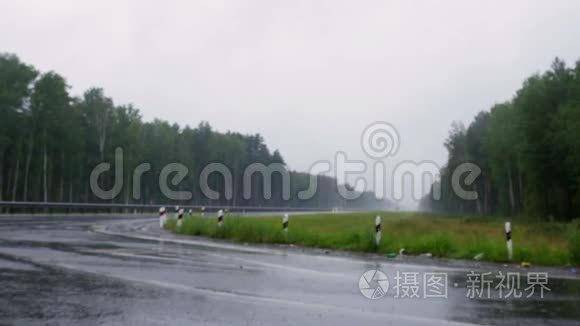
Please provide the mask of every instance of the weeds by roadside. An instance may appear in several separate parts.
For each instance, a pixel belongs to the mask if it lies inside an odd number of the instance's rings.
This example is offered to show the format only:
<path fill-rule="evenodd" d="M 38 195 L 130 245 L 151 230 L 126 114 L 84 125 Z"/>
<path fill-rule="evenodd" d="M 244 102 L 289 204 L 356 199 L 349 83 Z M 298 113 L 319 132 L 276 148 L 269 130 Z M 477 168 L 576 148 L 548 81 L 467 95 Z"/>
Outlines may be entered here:
<path fill-rule="evenodd" d="M 405 248 L 405 254 L 417 255 L 427 253 L 437 257 L 472 259 L 479 254 L 482 260 L 500 262 L 507 262 L 507 252 L 503 224 L 504 220 L 496 218 L 449 218 L 397 213 L 366 213 L 332 214 L 317 214 L 294 216 L 290 218 L 288 237 L 284 235 L 280 216 L 253 218 L 245 218 L 237 216 L 226 216 L 222 229 L 218 228 L 215 218 L 198 216 L 186 218 L 181 228 L 177 229 L 175 221 L 171 219 L 166 225 L 167 229 L 180 234 L 210 237 L 252 243 L 270 243 L 275 244 L 290 243 L 301 246 L 365 252 L 388 253 L 398 253 L 401 248 Z M 514 261 L 528 261 L 540 265 L 562 265 L 580 262 L 580 223 L 569 224 L 553 223 L 520 223 L 513 221 Z M 377 248 L 374 243 L 374 218 L 377 214 L 383 216 L 383 235 L 381 245 Z"/>

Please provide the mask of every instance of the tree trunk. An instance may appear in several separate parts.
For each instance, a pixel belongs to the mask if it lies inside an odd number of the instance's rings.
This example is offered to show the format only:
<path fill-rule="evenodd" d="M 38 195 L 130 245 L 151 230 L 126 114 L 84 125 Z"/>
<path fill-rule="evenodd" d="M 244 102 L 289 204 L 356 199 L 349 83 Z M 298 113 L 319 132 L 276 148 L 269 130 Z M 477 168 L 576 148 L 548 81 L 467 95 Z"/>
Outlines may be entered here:
<path fill-rule="evenodd" d="M 481 198 L 478 198 L 476 201 L 476 206 L 477 214 L 479 215 L 483 215 L 482 203 Z"/>
<path fill-rule="evenodd" d="M 20 157 L 18 157 L 16 163 L 16 167 L 14 181 L 12 189 L 12 201 L 16 201 L 17 187 L 19 179 L 19 173 Z M 17 155 L 20 156 L 20 154 Z"/>
<path fill-rule="evenodd" d="M 99 142 L 99 147 L 100 157 L 101 163 L 104 159 L 104 151 L 106 140 L 107 133 L 108 115 L 108 111 L 109 110 L 105 109 L 100 113 L 102 114 L 97 120 L 97 128 L 99 135 L 98 134 Z"/>
<path fill-rule="evenodd" d="M 237 193 L 238 195 L 237 188 L 237 165 L 236 163 L 236 168 L 234 168 L 233 176 L 232 189 L 233 198 L 232 199 L 232 206 L 234 206 L 234 208 L 237 204 Z"/>
<path fill-rule="evenodd" d="M 14 166 L 10 163 L 12 163 L 11 160 L 9 160 L 7 168 L 8 168 L 8 175 L 7 173 L 8 178 L 7 178 L 5 186 L 6 186 L 5 191 L 6 196 L 6 200 L 9 200 L 11 193 L 12 186 L 14 173 L 13 172 Z"/>
<path fill-rule="evenodd" d="M 46 137 L 47 139 L 47 133 L 45 128 L 43 133 L 45 144 L 44 142 L 43 165 L 43 196 L 44 202 L 48 202 L 48 187 L 47 168 L 48 163 L 47 150 L 47 142 Z"/>
<path fill-rule="evenodd" d="M 520 206 L 523 207 L 524 203 L 524 192 L 523 183 L 523 179 L 521 171 L 518 171 L 518 178 L 519 188 Z"/>
<path fill-rule="evenodd" d="M 80 168 L 80 172 L 81 178 L 80 176 L 81 184 L 81 188 L 83 183 L 84 183 L 84 202 L 87 203 L 89 202 L 89 182 L 86 182 L 86 180 L 84 177 L 84 169 L 82 164 Z M 84 180 L 85 180 L 85 182 L 81 181 Z"/>
<path fill-rule="evenodd" d="M 27 156 L 25 166 L 24 176 L 23 195 L 23 200 L 26 201 L 28 200 L 28 183 L 30 167 L 32 154 L 33 152 L 33 136 L 31 133 L 30 140 Z"/>
<path fill-rule="evenodd" d="M 0 201 L 4 200 L 3 199 L 3 182 L 4 168 L 3 170 L 4 164 L 4 148 L 0 149 Z"/>
<path fill-rule="evenodd" d="M 125 193 L 125 204 L 127 204 L 128 205 L 130 201 L 130 193 L 131 193 L 133 188 L 130 186 L 126 186 L 124 187 Z M 127 172 L 126 177 L 125 185 L 129 185 L 130 183 L 130 174 L 128 173 Z"/>
<path fill-rule="evenodd" d="M 65 154 L 63 151 L 61 154 L 61 164 L 60 187 L 60 201 L 63 202 L 64 200 L 64 183 L 65 165 Z"/>
<path fill-rule="evenodd" d="M 488 181 L 486 180 L 484 180 L 484 205 L 483 209 L 484 211 L 484 215 L 489 215 L 490 211 L 489 206 L 489 190 Z"/>
<path fill-rule="evenodd" d="M 512 172 L 511 167 L 508 163 L 507 171 L 508 185 L 509 196 L 511 208 L 511 215 L 515 214 L 515 208 L 516 210 L 515 203 L 515 199 L 513 183 L 512 178 Z"/>

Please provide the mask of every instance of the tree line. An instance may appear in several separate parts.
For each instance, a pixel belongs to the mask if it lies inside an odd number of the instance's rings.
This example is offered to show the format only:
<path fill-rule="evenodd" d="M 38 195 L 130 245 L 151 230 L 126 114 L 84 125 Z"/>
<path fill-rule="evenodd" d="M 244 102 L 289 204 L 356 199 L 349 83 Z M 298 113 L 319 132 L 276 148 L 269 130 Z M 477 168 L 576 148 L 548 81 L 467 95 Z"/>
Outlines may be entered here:
<path fill-rule="evenodd" d="M 365 192 L 356 200 L 346 201 L 338 193 L 338 187 L 350 188 L 348 185 L 339 185 L 336 179 L 329 176 L 317 175 L 318 191 L 310 200 L 299 200 L 297 193 L 308 188 L 312 175 L 287 170 L 279 150 L 271 151 L 260 134 L 246 135 L 235 132 L 217 132 L 206 122 L 201 122 L 197 127 L 181 126 L 157 119 L 150 122 L 143 121 L 138 109 L 132 104 L 117 105 L 101 88 L 90 88 L 80 96 L 71 96 L 66 79 L 54 71 L 42 73 L 32 66 L 21 61 L 15 54 L 0 54 L 0 201 L 89 202 L 103 202 L 89 188 L 90 172 L 101 162 L 114 162 L 114 150 L 120 147 L 124 150 L 123 170 L 131 171 L 143 162 L 151 163 L 151 170 L 142 176 L 141 197 L 137 200 L 132 197 L 132 173 L 124 172 L 124 186 L 120 195 L 106 202 L 140 204 L 179 204 L 166 198 L 160 189 L 158 180 L 161 169 L 169 163 L 178 162 L 188 167 L 190 173 L 174 190 L 186 189 L 194 194 L 192 199 L 182 205 L 281 206 L 331 208 L 386 208 L 390 204 L 386 201 L 375 200 L 373 192 Z M 242 197 L 243 170 L 251 163 L 281 163 L 290 175 L 291 197 L 288 201 L 282 198 L 282 176 L 272 175 L 272 199 L 264 199 L 262 177 L 258 174 L 253 175 L 251 199 Z M 209 186 L 221 194 L 220 200 L 211 200 L 202 193 L 198 178 L 205 165 L 216 162 L 224 163 L 233 174 L 233 192 L 231 200 L 224 198 L 225 179 L 216 172 L 208 177 Z M 104 189 L 114 184 L 114 173 L 106 173 L 98 181 Z"/>
<path fill-rule="evenodd" d="M 462 124 L 455 122 L 444 144 L 448 152 L 448 160 L 430 194 L 420 202 L 423 209 L 449 213 L 511 216 L 525 215 L 550 219 L 570 220 L 580 215 L 580 60 L 572 68 L 556 57 L 549 70 L 528 77 L 511 100 L 494 105 L 490 110 L 480 112 L 467 128 Z M 455 168 L 465 162 L 472 162 L 481 168 L 481 176 L 468 188 L 478 193 L 478 200 L 461 200 L 455 193 L 451 185 L 451 177 Z M 433 196 L 436 189 L 440 189 L 441 199 L 435 200 Z"/>

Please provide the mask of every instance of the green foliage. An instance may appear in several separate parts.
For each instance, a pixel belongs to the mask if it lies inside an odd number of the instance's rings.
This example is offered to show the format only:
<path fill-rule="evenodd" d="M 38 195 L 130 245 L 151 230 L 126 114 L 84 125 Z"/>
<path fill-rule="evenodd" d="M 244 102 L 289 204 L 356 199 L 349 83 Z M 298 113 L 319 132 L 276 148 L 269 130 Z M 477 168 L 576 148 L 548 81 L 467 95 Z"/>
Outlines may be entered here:
<path fill-rule="evenodd" d="M 568 237 L 569 237 L 569 249 L 571 262 L 577 265 L 580 265 L 580 219 L 576 219 L 572 225 L 570 229 Z"/>
<path fill-rule="evenodd" d="M 38 73 L 34 68 L 23 63 L 14 55 L 4 54 L 0 54 L 0 110 L 18 110 L 22 108 L 23 102 L 30 94 L 30 90 L 29 85 L 36 77 Z"/>
<path fill-rule="evenodd" d="M 430 253 L 434 256 L 472 260 L 477 255 L 483 252 L 483 260 L 498 262 L 507 262 L 507 250 L 503 228 L 503 219 L 473 217 L 455 218 L 372 212 L 374 213 L 320 214 L 299 215 L 290 217 L 290 225 L 287 240 L 282 230 L 281 217 L 277 216 L 265 217 L 248 217 L 226 216 L 222 229 L 218 228 L 215 218 L 199 217 L 186 218 L 181 229 L 177 230 L 174 222 L 167 223 L 166 228 L 178 233 L 190 235 L 232 240 L 247 243 L 294 244 L 306 247 L 324 248 L 383 254 L 398 253 L 401 248 L 405 248 L 405 253 L 411 255 Z M 514 225 L 514 262 L 527 261 L 537 265 L 564 265 L 570 262 L 577 262 L 579 231 L 573 224 L 528 222 Z M 380 247 L 375 247 L 374 218 L 378 213 L 382 216 L 383 231 Z M 572 229 L 576 231 L 568 238 L 562 235 Z"/>
<path fill-rule="evenodd" d="M 34 68 L 20 62 L 16 56 L 0 54 L 0 200 L 99 202 L 88 186 L 91 170 L 101 162 L 113 162 L 115 149 L 119 147 L 123 149 L 124 186 L 121 194 L 111 201 L 119 203 L 162 204 L 166 205 L 183 203 L 202 205 L 256 206 L 349 207 L 354 208 L 373 205 L 384 209 L 385 202 L 374 201 L 372 192 L 363 193 L 359 201 L 345 203 L 337 193 L 337 179 L 325 176 L 318 176 L 318 194 L 309 201 L 298 201 L 297 193 L 308 188 L 311 175 L 289 171 L 292 186 L 290 200 L 282 200 L 282 177 L 272 177 L 272 199 L 265 199 L 261 176 L 255 174 L 252 178 L 252 197 L 246 200 L 243 195 L 243 168 L 253 163 L 285 163 L 278 150 L 271 151 L 260 134 L 246 135 L 234 132 L 217 132 L 206 122 L 201 122 L 197 127 L 183 126 L 159 120 L 149 122 L 143 121 L 138 109 L 132 105 L 118 105 L 100 88 L 90 88 L 77 98 L 68 93 L 69 88 L 64 78 L 52 71 L 39 75 Z M 159 173 L 169 163 L 181 163 L 189 169 L 189 176 L 174 190 L 187 190 L 193 193 L 193 200 L 170 202 L 159 188 Z M 232 171 L 233 191 L 231 200 L 225 198 L 225 179 L 218 173 L 212 173 L 208 179 L 208 186 L 220 194 L 220 200 L 209 200 L 200 188 L 199 175 L 208 163 L 223 163 Z M 151 170 L 141 177 L 140 198 L 133 198 L 133 168 L 144 162 L 151 164 Z M 110 189 L 115 182 L 113 173 L 108 173 L 97 180 L 103 189 Z"/>
<path fill-rule="evenodd" d="M 442 200 L 432 200 L 433 195 L 426 196 L 422 202 L 423 208 L 439 212 L 463 214 L 498 215 L 539 217 L 544 220 L 557 219 L 569 220 L 580 214 L 580 140 L 580 61 L 573 67 L 567 67 L 562 60 L 556 59 L 548 71 L 540 75 L 533 75 L 527 79 L 511 101 L 493 106 L 489 112 L 481 112 L 467 128 L 455 122 L 445 145 L 449 153 L 447 165 L 441 172 Z M 473 202 L 459 199 L 451 189 L 451 177 L 456 166 L 465 162 L 476 163 L 482 169 L 482 175 L 469 190 L 476 190 L 479 198 Z"/>

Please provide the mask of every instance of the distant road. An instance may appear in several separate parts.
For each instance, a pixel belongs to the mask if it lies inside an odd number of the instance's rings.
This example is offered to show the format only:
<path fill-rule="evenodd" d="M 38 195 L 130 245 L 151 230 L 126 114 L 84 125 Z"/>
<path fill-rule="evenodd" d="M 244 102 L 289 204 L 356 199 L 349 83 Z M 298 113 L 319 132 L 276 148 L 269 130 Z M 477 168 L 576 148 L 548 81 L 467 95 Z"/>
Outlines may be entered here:
<path fill-rule="evenodd" d="M 463 272 L 445 270 L 448 274 L 448 298 L 426 299 L 395 299 L 394 278 L 397 272 L 435 272 L 437 267 L 398 264 L 389 261 L 327 255 L 320 251 L 302 253 L 299 249 L 247 245 L 176 236 L 159 229 L 157 219 L 86 216 L 82 218 L 66 217 L 19 216 L 0 218 L 0 324 L 64 324 L 209 325 L 371 325 L 506 324 L 532 324 L 536 323 L 573 324 L 580 320 L 578 282 L 558 280 L 547 299 L 535 298 L 509 302 L 494 300 L 466 298 L 465 276 Z M 391 287 L 384 298 L 375 301 L 364 298 L 359 289 L 359 279 L 365 271 L 377 269 L 389 275 Z"/>

